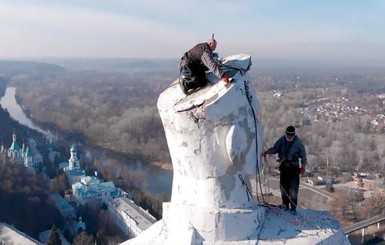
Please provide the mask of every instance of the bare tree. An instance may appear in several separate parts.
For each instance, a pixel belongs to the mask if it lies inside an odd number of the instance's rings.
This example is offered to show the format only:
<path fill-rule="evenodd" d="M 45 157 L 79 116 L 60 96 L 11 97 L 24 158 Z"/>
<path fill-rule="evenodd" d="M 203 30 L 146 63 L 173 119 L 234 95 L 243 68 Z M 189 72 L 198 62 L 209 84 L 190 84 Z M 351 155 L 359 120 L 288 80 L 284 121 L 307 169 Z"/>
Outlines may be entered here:
<path fill-rule="evenodd" d="M 55 225 L 53 225 L 51 231 L 50 235 L 47 242 L 47 245 L 61 245 L 61 239 L 59 234 L 57 230 Z"/>
<path fill-rule="evenodd" d="M 88 234 L 84 231 L 83 231 L 79 233 L 75 236 L 75 237 L 73 241 L 73 245 L 93 245 L 95 243 L 94 239 L 92 235 Z"/>

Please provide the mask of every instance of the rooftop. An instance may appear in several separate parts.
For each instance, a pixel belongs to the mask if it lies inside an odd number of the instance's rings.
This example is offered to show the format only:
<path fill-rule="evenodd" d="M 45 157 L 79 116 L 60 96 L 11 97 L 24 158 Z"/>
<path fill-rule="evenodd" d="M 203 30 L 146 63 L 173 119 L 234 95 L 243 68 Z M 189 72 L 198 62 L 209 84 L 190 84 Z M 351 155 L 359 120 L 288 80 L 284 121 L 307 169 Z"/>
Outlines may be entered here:
<path fill-rule="evenodd" d="M 41 245 L 44 243 L 41 243 L 18 230 L 14 227 L 4 223 L 0 223 L 0 244 L 4 244 L 21 245 Z"/>
<path fill-rule="evenodd" d="M 59 195 L 60 194 L 55 193 L 54 194 L 50 194 L 49 197 L 53 200 L 55 204 L 60 210 L 61 211 L 73 211 L 74 213 L 74 208 Z"/>
<path fill-rule="evenodd" d="M 126 198 L 116 198 L 110 201 L 110 202 L 118 211 L 123 213 L 128 216 L 132 219 L 135 220 L 136 224 L 141 230 L 145 230 L 157 221 L 153 217 L 134 203 L 133 201 Z"/>

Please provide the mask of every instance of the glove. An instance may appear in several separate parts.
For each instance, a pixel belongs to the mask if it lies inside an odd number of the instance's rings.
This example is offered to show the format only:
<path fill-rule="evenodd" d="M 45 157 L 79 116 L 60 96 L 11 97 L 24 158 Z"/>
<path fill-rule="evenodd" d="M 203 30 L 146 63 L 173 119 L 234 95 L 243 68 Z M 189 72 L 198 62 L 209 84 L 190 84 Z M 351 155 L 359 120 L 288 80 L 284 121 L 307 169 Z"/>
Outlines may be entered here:
<path fill-rule="evenodd" d="M 230 78 L 225 74 L 223 74 L 221 78 L 226 84 L 230 83 Z"/>
<path fill-rule="evenodd" d="M 302 176 L 305 172 L 305 167 L 304 166 L 300 168 L 300 173 Z"/>
<path fill-rule="evenodd" d="M 262 154 L 265 159 L 268 154 L 268 151 L 264 151 L 266 152 L 262 152 L 264 153 Z"/>

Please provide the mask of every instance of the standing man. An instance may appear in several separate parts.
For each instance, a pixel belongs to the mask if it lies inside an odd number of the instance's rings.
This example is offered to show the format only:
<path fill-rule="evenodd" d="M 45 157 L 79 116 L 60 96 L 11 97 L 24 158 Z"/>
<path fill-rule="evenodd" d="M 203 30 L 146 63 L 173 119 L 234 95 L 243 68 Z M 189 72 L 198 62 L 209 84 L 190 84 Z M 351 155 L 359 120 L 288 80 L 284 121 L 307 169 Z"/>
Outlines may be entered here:
<path fill-rule="evenodd" d="M 195 90 L 202 87 L 207 86 L 206 71 L 210 71 L 220 78 L 224 80 L 225 83 L 229 83 L 229 77 L 223 72 L 219 66 L 219 62 L 214 56 L 213 52 L 216 48 L 217 44 L 216 40 L 212 38 L 205 43 L 200 43 L 196 45 L 184 54 L 181 59 L 180 66 L 180 72 L 181 76 L 179 80 L 180 86 L 184 94 L 187 94 L 189 90 Z"/>
<path fill-rule="evenodd" d="M 280 187 L 283 204 L 283 206 L 287 211 L 290 208 L 291 213 L 295 215 L 296 211 L 299 187 L 299 174 L 304 174 L 307 161 L 305 148 L 300 138 L 296 135 L 294 126 L 288 126 L 286 129 L 285 134 L 277 140 L 273 147 L 270 148 L 263 153 L 263 157 L 266 158 L 266 155 L 270 154 L 274 154 L 278 153 L 279 160 L 280 164 L 279 168 L 280 172 Z M 299 163 L 299 159 L 301 159 L 301 168 Z"/>

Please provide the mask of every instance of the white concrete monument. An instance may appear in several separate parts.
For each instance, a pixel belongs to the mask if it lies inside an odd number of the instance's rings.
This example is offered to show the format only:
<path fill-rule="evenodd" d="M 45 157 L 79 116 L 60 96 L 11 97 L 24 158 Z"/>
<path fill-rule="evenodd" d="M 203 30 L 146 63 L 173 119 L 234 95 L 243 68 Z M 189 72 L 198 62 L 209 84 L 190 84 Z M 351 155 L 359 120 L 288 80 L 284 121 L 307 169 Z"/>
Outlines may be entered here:
<path fill-rule="evenodd" d="M 260 118 L 260 106 L 252 87 L 247 72 L 251 65 L 251 56 L 242 54 L 228 57 L 223 60 L 224 64 L 237 70 L 232 84 L 226 84 L 211 74 L 207 75 L 211 82 L 208 86 L 187 96 L 182 93 L 177 80 L 158 97 L 158 108 L 165 131 L 173 166 L 173 180 L 171 201 L 163 204 L 163 218 L 137 237 L 122 243 L 126 245 L 156 245 L 164 244 L 175 245 L 218 244 L 349 244 L 338 223 L 326 213 L 320 213 L 316 211 L 298 210 L 298 216 L 294 216 L 285 211 L 258 205 L 251 195 L 251 186 L 250 179 L 256 175 L 262 167 L 260 158 L 263 148 L 263 131 Z M 319 215 L 326 219 L 314 224 L 297 221 L 306 216 L 313 217 Z M 298 227 L 298 223 L 306 223 L 305 227 Z"/>

